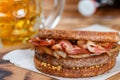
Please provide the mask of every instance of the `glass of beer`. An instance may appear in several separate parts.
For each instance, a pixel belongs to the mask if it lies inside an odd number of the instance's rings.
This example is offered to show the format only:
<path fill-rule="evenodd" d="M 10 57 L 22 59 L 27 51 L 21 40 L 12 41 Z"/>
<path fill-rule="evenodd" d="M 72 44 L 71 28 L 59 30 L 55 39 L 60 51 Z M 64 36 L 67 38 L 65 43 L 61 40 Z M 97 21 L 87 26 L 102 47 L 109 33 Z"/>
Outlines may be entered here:
<path fill-rule="evenodd" d="M 26 44 L 30 38 L 34 36 L 37 31 L 40 27 L 43 28 L 54 28 L 58 22 L 60 18 L 60 16 L 63 10 L 64 6 L 64 0 L 55 0 L 57 1 L 57 5 L 53 6 L 55 7 L 53 11 L 48 17 L 47 19 L 44 19 L 44 13 L 43 6 L 44 8 L 43 1 L 44 0 L 0 0 L 0 46 L 1 48 L 11 46 L 15 46 L 21 44 Z"/>

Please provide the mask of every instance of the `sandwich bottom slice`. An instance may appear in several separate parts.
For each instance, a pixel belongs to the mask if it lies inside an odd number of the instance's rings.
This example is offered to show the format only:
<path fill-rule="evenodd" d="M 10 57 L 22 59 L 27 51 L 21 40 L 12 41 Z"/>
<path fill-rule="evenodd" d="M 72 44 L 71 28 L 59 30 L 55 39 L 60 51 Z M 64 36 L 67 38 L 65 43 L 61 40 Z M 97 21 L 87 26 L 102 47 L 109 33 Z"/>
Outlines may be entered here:
<path fill-rule="evenodd" d="M 119 52 L 119 46 L 117 43 L 118 40 L 119 42 L 119 34 L 116 32 L 100 32 L 82 31 L 75 31 L 57 30 L 50 30 L 42 29 L 41 31 L 40 29 L 38 36 L 30 40 L 30 41 L 34 46 L 35 52 L 34 59 L 35 67 L 42 72 L 56 76 L 74 78 L 85 77 L 89 77 L 99 75 L 104 73 L 108 71 L 114 67 L 116 62 L 116 58 Z"/>
<path fill-rule="evenodd" d="M 35 65 L 37 69 L 45 73 L 57 76 L 64 77 L 69 77 L 73 78 L 86 77 L 96 76 L 97 75 L 102 74 L 114 67 L 114 66 L 116 62 L 116 57 L 118 53 L 119 52 L 115 52 L 111 57 L 109 57 L 105 54 L 94 56 L 85 58 L 75 59 L 75 60 L 70 58 L 66 59 L 60 59 L 59 61 L 55 60 L 57 59 L 48 55 L 42 55 L 36 56 L 35 54 L 34 58 Z M 94 61 L 98 63 L 99 64 L 96 64 L 88 66 L 84 66 L 80 67 L 79 66 L 73 67 L 75 66 L 71 67 L 67 66 L 68 67 L 64 67 L 64 65 L 61 66 L 60 64 L 63 64 L 61 63 L 68 65 L 72 64 L 71 65 L 71 66 L 77 63 L 80 64 L 77 62 L 83 62 L 84 64 L 85 59 L 90 60 L 88 64 L 93 64 L 90 62 Z M 107 62 L 103 61 L 103 64 L 102 61 L 103 60 L 105 59 L 104 58 L 106 58 L 108 58 L 108 61 Z M 40 54 L 38 53 L 37 53 L 36 54 Z M 103 59 L 102 56 L 103 57 L 104 57 Z"/>

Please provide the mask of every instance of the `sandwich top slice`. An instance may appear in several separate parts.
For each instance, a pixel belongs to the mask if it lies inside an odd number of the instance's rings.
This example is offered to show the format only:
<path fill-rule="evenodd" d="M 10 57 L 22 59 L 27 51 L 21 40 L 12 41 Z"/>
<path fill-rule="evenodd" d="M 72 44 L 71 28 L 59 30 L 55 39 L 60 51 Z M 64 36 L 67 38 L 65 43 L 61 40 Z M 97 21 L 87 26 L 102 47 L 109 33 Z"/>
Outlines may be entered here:
<path fill-rule="evenodd" d="M 46 50 L 48 47 L 54 50 L 63 51 L 69 55 L 82 54 L 80 53 L 91 54 L 96 54 L 109 53 L 110 50 L 117 47 L 117 42 L 120 40 L 118 32 L 104 32 L 82 31 L 75 31 L 59 30 L 52 30 L 40 29 L 37 37 L 31 40 L 31 41 L 35 46 L 44 47 L 44 48 L 47 47 Z"/>
<path fill-rule="evenodd" d="M 117 42 L 120 40 L 119 33 L 117 32 L 104 32 L 88 31 L 84 31 L 66 30 L 57 30 L 53 29 L 53 30 L 44 29 L 40 29 L 38 34 L 37 37 L 34 38 L 29 41 L 34 45 L 35 49 L 35 56 L 34 61 L 37 69 L 46 73 L 58 76 L 67 77 L 86 77 L 93 76 L 104 73 L 105 72 L 112 68 L 115 64 L 117 53 L 118 55 L 119 47 Z M 47 65 L 47 69 L 46 67 Z"/>

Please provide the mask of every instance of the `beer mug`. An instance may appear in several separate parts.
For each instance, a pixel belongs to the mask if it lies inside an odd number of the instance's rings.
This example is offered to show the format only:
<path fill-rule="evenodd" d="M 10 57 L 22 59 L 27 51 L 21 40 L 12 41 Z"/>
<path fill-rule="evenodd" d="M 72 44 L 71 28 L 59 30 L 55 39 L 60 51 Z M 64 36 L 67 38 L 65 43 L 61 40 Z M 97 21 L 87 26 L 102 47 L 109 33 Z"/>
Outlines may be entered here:
<path fill-rule="evenodd" d="M 54 0 L 54 8 L 52 12 L 50 14 L 45 20 L 44 15 L 44 9 L 43 11 L 44 4 L 43 6 L 44 1 L 42 0 L 0 0 L 0 46 L 1 48 L 11 46 L 20 44 L 24 44 L 27 43 L 30 38 L 33 37 L 39 28 L 48 28 L 52 29 L 56 26 L 60 19 L 60 17 L 63 11 L 65 0 Z"/>

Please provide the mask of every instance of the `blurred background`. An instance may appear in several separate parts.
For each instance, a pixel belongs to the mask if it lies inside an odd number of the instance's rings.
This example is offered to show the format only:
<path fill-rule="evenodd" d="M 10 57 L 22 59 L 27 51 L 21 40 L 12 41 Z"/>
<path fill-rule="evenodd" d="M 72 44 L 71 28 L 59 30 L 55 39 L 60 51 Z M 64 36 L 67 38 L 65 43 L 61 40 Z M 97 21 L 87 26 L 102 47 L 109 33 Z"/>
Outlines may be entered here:
<path fill-rule="evenodd" d="M 65 29 L 82 28 L 90 26 L 97 24 L 103 26 L 112 28 L 118 30 L 120 30 L 120 0 L 4 0 L 0 0 L 0 48 L 10 46 L 21 44 L 25 44 L 28 43 L 29 39 L 30 39 L 36 35 L 40 27 L 41 28 L 45 27 L 43 26 L 50 28 L 55 25 L 58 23 L 58 25 L 54 28 L 60 29 Z M 59 23 L 59 19 L 61 12 L 62 14 L 60 21 Z M 61 4 L 57 4 L 57 1 L 59 3 Z M 66 2 L 64 6 L 64 1 Z M 52 27 L 53 30 L 54 27 Z M 64 12 L 63 10 L 64 7 Z M 51 14 L 52 11 L 52 16 Z M 54 22 L 53 24 L 51 23 Z M 55 22 L 54 20 L 55 18 Z M 9 38 L 8 36 L 9 34 Z"/>
<path fill-rule="evenodd" d="M 103 25 L 108 27 L 113 28 L 117 30 L 120 30 L 120 0 L 66 0 L 64 11 L 62 15 L 62 17 L 59 23 L 56 28 L 60 29 L 63 28 L 69 29 L 81 27 L 85 27 L 90 25 L 97 24 Z M 44 6 L 45 12 L 45 16 L 49 14 L 53 6 L 53 1 L 55 0 L 44 0 L 45 2 L 44 1 L 45 8 Z M 87 11 L 89 10 L 90 10 L 92 11 Z M 87 12 L 87 15 L 86 13 Z"/>

